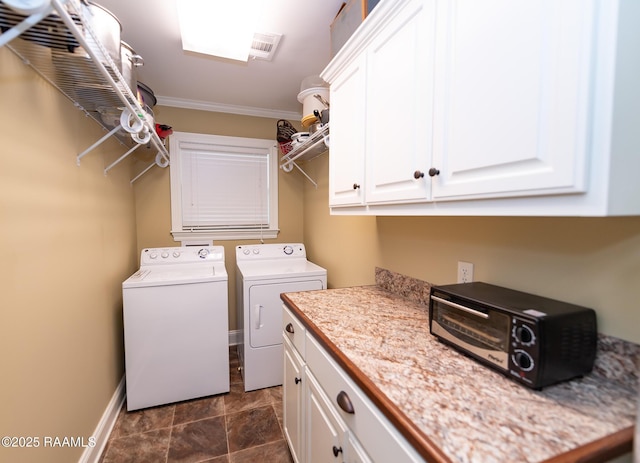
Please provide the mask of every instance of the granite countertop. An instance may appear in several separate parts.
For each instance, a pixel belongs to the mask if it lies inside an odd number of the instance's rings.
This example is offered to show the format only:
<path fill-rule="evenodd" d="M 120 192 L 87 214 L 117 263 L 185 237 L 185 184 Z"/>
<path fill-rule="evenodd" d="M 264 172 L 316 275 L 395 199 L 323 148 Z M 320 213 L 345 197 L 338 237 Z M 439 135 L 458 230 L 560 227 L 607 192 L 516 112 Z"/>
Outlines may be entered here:
<path fill-rule="evenodd" d="M 428 332 L 428 284 L 377 268 L 376 286 L 368 286 L 284 294 L 283 300 L 377 405 L 424 457 L 437 461 L 499 463 L 507 461 L 529 462 L 554 461 L 601 461 L 630 451 L 636 412 L 640 346 L 600 335 L 598 357 L 593 372 L 582 378 L 534 391 L 512 381 L 440 342 Z"/>

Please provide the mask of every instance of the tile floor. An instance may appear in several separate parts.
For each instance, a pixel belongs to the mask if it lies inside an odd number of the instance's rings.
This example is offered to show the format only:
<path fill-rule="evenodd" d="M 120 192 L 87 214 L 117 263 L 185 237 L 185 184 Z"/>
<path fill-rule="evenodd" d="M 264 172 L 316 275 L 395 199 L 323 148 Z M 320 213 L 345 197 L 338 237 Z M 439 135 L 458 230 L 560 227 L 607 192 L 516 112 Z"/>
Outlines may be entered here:
<path fill-rule="evenodd" d="M 126 404 L 121 411 L 99 463 L 247 463 L 252 462 L 291 463 L 292 459 L 282 432 L 282 386 L 244 393 L 238 367 L 237 350 L 232 346 L 230 350 L 231 389 L 229 393 L 131 412 L 126 412 Z"/>

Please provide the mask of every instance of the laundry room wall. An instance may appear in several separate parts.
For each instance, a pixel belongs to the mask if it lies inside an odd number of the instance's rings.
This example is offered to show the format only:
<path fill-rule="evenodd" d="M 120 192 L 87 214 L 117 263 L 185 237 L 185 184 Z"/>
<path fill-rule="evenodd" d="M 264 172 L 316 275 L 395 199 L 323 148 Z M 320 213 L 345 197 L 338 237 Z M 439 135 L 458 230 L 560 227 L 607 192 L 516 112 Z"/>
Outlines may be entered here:
<path fill-rule="evenodd" d="M 149 247 L 179 246 L 181 242 L 176 242 L 171 234 L 170 181 L 169 169 L 154 169 L 134 183 L 138 250 Z M 156 106 L 153 111 L 157 122 L 172 126 L 174 131 L 229 136 L 275 140 L 276 136 L 277 119 L 220 113 L 164 106 Z M 296 170 L 286 174 L 282 169 L 278 169 L 279 201 L 279 224 L 280 232 L 276 239 L 264 239 L 265 243 L 290 242 L 303 242 L 303 207 L 304 177 Z M 231 241 L 221 240 L 213 243 L 224 246 L 226 266 L 229 279 L 229 320 L 230 330 L 236 330 L 235 247 L 240 244 L 254 244 L 260 242 L 256 240 Z"/>
<path fill-rule="evenodd" d="M 327 283 L 330 288 L 375 284 L 374 268 L 381 263 L 380 252 L 381 245 L 378 239 L 375 217 L 357 216 L 330 216 L 328 186 L 328 162 L 330 151 L 324 154 L 306 163 L 302 167 L 318 185 L 317 190 L 310 182 L 305 184 L 304 205 L 304 239 L 309 253 L 313 261 L 327 269 Z"/>
<path fill-rule="evenodd" d="M 308 174 L 318 182 L 318 190 L 305 183 L 304 208 L 304 242 L 317 263 L 327 268 L 329 287 L 339 287 L 374 283 L 374 268 L 378 266 L 436 284 L 456 283 L 458 260 L 474 263 L 474 280 L 488 282 L 593 308 L 598 314 L 599 331 L 640 344 L 640 217 L 579 218 L 575 217 L 395 217 L 330 216 L 328 206 L 328 173 L 330 152 L 303 165 Z"/>
<path fill-rule="evenodd" d="M 123 376 L 122 307 L 121 283 L 136 267 L 135 209 L 129 162 L 125 162 L 104 175 L 103 168 L 124 152 L 120 144 L 110 140 L 83 158 L 80 166 L 76 166 L 76 155 L 101 137 L 104 131 L 3 46 L 0 50 L 0 349 L 2 356 L 0 391 L 0 436 L 38 438 L 39 448 L 0 448 L 0 462 L 63 463 L 78 461 L 84 449 L 76 445 L 46 447 L 44 438 L 83 438 L 86 445 Z"/>

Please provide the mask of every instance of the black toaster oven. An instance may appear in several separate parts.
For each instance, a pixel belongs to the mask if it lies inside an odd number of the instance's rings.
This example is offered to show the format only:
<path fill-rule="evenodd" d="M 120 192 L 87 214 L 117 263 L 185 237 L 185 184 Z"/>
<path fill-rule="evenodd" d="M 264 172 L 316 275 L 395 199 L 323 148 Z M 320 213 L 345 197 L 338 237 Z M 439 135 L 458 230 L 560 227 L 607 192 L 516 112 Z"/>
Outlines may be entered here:
<path fill-rule="evenodd" d="M 473 282 L 431 287 L 429 316 L 430 332 L 440 340 L 458 349 L 484 364 L 501 372 L 508 377 L 529 387 L 537 389 L 587 374 L 592 370 L 596 355 L 597 341 L 596 313 L 592 309 L 481 282 Z"/>

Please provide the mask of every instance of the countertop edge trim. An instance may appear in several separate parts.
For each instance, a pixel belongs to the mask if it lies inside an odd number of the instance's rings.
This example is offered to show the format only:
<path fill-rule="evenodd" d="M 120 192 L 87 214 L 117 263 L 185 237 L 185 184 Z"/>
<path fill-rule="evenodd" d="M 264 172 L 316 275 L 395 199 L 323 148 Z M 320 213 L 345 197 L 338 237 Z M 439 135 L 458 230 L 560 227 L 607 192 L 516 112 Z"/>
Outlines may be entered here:
<path fill-rule="evenodd" d="M 542 463 L 602 463 L 630 452 L 633 450 L 633 441 L 635 426 L 631 426 L 624 429 L 569 451 L 546 460 Z"/>
<path fill-rule="evenodd" d="M 380 410 L 416 450 L 420 455 L 430 462 L 437 463 L 452 463 L 452 460 L 419 429 L 385 394 L 381 392 L 357 366 L 351 362 L 311 320 L 283 293 L 281 298 L 285 304 L 312 334 L 338 364 L 343 368 L 346 373 L 362 390 L 366 395 Z"/>

